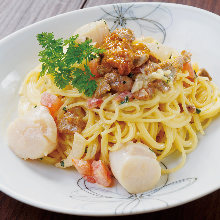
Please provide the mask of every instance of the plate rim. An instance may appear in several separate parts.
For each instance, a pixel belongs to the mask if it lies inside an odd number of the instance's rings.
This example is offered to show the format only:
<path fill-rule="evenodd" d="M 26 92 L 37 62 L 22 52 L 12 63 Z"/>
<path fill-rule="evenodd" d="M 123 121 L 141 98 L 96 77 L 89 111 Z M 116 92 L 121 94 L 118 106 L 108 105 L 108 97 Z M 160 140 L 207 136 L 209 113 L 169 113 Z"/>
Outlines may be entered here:
<path fill-rule="evenodd" d="M 4 193 L 14 199 L 18 201 L 34 207 L 53 212 L 58 213 L 71 215 L 86 216 L 93 216 L 93 217 L 97 216 L 102 217 L 117 216 L 121 216 L 132 215 L 150 213 L 160 211 L 176 207 L 196 200 L 216 191 L 220 189 L 220 186 L 212 189 L 196 196 L 191 198 L 184 201 L 179 201 L 174 204 L 163 207 L 157 208 L 153 208 L 149 210 L 145 210 L 137 211 L 129 213 L 115 213 L 112 211 L 106 211 L 97 213 L 96 211 L 89 211 L 83 212 L 76 209 L 66 209 L 51 205 L 49 205 L 45 203 L 36 201 L 27 197 L 13 191 L 6 186 L 2 186 L 0 183 L 0 191 Z"/>

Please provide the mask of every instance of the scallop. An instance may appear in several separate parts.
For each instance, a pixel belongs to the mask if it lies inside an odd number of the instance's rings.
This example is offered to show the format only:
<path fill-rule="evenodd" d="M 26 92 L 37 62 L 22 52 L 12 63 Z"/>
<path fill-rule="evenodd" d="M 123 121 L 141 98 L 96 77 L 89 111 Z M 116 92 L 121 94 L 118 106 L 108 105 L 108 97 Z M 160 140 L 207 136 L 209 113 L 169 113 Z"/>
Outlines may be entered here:
<path fill-rule="evenodd" d="M 179 54 L 176 50 L 172 48 L 157 41 L 151 37 L 142 37 L 137 39 L 137 42 L 141 42 L 145 44 L 147 44 L 146 45 L 150 51 L 152 55 L 161 61 L 165 61 L 171 58 L 172 57 L 177 57 Z"/>
<path fill-rule="evenodd" d="M 109 28 L 104 20 L 99 20 L 101 21 L 92 22 L 85 25 L 77 29 L 74 33 L 74 35 L 79 34 L 78 41 L 79 42 L 84 42 L 87 38 L 92 39 L 92 42 L 96 43 L 99 45 L 101 45 L 102 44 L 105 37 L 110 34 Z"/>
<path fill-rule="evenodd" d="M 57 129 L 56 124 L 53 118 L 50 114 L 48 109 L 42 106 L 38 106 L 40 107 L 34 108 L 28 112 L 24 115 L 14 120 L 9 126 L 7 132 L 8 144 L 12 151 L 19 157 L 25 159 L 37 159 L 46 156 L 50 153 L 56 149 L 57 143 Z"/>
<path fill-rule="evenodd" d="M 158 182 L 161 176 L 161 168 L 158 161 L 157 162 L 155 153 L 150 150 L 149 147 L 141 143 L 128 142 L 128 143 L 122 145 L 120 150 L 109 153 L 110 165 L 112 171 L 115 177 L 122 186 L 130 193 L 141 193 L 149 190 L 153 188 Z"/>

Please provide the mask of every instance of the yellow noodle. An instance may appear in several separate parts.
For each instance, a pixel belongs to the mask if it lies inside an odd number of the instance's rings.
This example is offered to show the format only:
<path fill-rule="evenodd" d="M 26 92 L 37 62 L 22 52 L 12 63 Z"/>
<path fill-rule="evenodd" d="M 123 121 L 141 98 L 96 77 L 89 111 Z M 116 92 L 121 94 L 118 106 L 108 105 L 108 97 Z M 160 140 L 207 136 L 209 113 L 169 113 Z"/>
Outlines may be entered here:
<path fill-rule="evenodd" d="M 103 102 L 99 109 L 88 109 L 87 104 L 88 98 L 70 86 L 62 90 L 58 89 L 55 85 L 52 76 L 48 76 L 38 77 L 42 66 L 38 66 L 27 75 L 20 90 L 19 112 L 23 114 L 28 111 L 36 105 L 40 105 L 41 95 L 45 90 L 60 97 L 63 103 L 56 115 L 60 118 L 64 113 L 63 108 L 70 109 L 78 106 L 84 109 L 85 115 L 83 119 L 87 124 L 81 134 L 86 140 L 85 152 L 82 158 L 86 160 L 93 159 L 98 155 L 107 165 L 109 162 L 109 151 L 118 151 L 122 145 L 119 143 L 126 143 L 130 141 L 142 142 L 150 147 L 157 155 L 158 162 L 174 152 L 179 152 L 181 156 L 181 161 L 176 167 L 166 170 L 162 170 L 163 173 L 167 173 L 174 172 L 182 167 L 186 160 L 186 154 L 191 152 L 196 148 L 198 141 L 196 132 L 204 133 L 204 131 L 220 111 L 220 94 L 216 85 L 205 77 L 198 76 L 194 83 L 187 78 L 188 73 L 178 73 L 173 86 L 167 93 L 159 93 L 150 100 L 133 100 L 123 104 L 118 103 L 115 98 L 116 95 L 108 95 L 103 98 Z M 63 159 L 67 158 L 71 151 L 74 139 L 73 136 L 63 136 L 58 138 L 58 148 L 48 156 L 44 157 L 42 161 L 52 164 L 56 163 Z M 190 113 L 187 108 L 189 104 L 201 110 L 200 114 L 194 113 Z M 158 134 L 163 131 L 166 133 L 162 140 L 158 141 Z M 184 87 L 184 82 L 188 84 L 188 87 Z"/>

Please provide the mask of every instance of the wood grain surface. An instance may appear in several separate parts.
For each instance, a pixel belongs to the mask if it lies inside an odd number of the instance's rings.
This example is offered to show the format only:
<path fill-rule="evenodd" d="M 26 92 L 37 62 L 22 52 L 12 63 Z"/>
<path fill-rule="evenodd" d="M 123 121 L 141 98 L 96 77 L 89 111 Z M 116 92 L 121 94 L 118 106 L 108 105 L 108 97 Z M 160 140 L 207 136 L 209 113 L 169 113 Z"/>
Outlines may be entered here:
<path fill-rule="evenodd" d="M 96 5 L 124 2 L 135 2 L 135 0 L 67 0 L 0 0 L 0 39 L 26 26 L 46 18 L 70 11 L 87 7 L 98 6 Z M 220 190 L 219 190 L 211 194 L 202 198 L 184 205 L 170 209 L 153 213 L 132 216 L 132 219 L 143 219 L 150 220 L 154 219 L 173 220 L 171 219 L 180 220 L 220 220 Z M 94 219 L 96 218 L 87 217 L 73 216 L 54 213 L 29 206 L 15 200 L 0 192 L 0 220 L 21 220 L 25 219 L 29 220 L 40 220 L 47 219 L 51 220 L 64 219 Z M 163 2 L 168 2 L 191 5 L 205 9 L 220 15 L 220 0 L 178 0 L 162 1 Z M 116 217 L 122 219 L 126 219 L 129 217 Z"/>

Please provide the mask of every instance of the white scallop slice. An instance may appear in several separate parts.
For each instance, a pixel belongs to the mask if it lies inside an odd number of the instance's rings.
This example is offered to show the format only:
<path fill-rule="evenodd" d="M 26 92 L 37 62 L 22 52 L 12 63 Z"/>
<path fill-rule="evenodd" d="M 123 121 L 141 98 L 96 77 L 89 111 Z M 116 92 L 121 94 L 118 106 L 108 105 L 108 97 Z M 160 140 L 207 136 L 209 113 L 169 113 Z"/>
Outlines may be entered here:
<path fill-rule="evenodd" d="M 92 39 L 92 42 L 98 44 L 98 46 L 102 44 L 105 37 L 110 34 L 109 28 L 104 20 L 99 20 L 101 21 L 92 22 L 82 26 L 83 27 L 78 28 L 74 33 L 74 35 L 79 34 L 78 41 L 79 42 L 84 42 L 87 38 Z"/>
<path fill-rule="evenodd" d="M 111 169 L 115 177 L 119 182 L 128 192 L 133 193 L 139 193 L 147 191 L 153 188 L 158 182 L 160 178 L 161 174 L 161 168 L 158 161 L 157 162 L 155 153 L 150 150 L 149 147 L 141 143 L 137 143 L 129 142 L 123 147 L 119 151 L 111 152 L 109 154 L 110 163 Z"/>
<path fill-rule="evenodd" d="M 21 158 L 26 159 L 37 159 L 47 155 L 56 149 L 57 143 L 57 129 L 56 124 L 53 118 L 50 114 L 47 108 L 42 106 L 33 109 L 24 115 L 14 120 L 9 126 L 7 132 L 8 144 L 11 149 L 15 154 Z"/>

